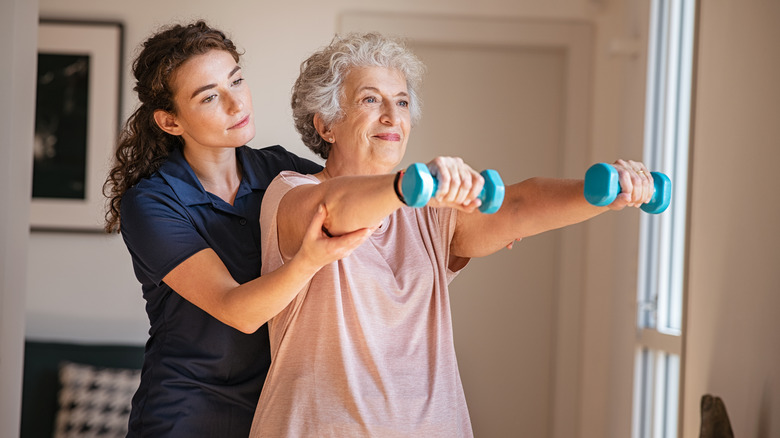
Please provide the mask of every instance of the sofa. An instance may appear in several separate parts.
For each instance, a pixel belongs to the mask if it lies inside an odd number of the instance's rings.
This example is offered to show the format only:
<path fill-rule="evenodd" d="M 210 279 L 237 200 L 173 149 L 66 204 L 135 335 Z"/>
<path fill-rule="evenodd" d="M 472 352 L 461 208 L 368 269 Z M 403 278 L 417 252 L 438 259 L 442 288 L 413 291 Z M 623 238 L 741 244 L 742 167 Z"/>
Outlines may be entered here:
<path fill-rule="evenodd" d="M 49 342 L 26 340 L 25 347 L 22 403 L 21 438 L 75 437 L 98 436 L 106 437 L 125 436 L 130 399 L 138 384 L 145 348 L 141 345 L 86 344 L 75 342 Z"/>

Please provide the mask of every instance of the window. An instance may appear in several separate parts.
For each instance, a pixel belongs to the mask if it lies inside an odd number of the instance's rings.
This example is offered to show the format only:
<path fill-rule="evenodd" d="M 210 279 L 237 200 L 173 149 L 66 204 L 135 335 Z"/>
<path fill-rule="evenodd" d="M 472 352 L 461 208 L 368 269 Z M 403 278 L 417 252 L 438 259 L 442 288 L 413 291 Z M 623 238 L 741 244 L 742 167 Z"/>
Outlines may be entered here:
<path fill-rule="evenodd" d="M 680 399 L 683 322 L 683 302 L 687 177 L 688 162 L 695 0 L 651 0 L 651 9 L 648 52 L 648 70 L 644 145 L 645 151 L 644 161 L 651 170 L 658 170 L 668 175 L 672 182 L 672 197 L 670 206 L 664 213 L 657 215 L 641 215 L 637 323 L 638 327 L 635 364 L 634 393 L 633 438 L 674 438 L 679 435 L 678 408 Z"/>

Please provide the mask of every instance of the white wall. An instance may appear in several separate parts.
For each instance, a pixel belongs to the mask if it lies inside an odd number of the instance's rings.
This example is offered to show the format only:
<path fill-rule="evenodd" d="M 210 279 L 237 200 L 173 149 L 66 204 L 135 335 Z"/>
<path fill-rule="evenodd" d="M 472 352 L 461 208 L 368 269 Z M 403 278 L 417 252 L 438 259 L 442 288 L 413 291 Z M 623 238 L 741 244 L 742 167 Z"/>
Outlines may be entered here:
<path fill-rule="evenodd" d="M 149 324 L 145 312 L 139 284 L 134 276 L 129 255 L 120 236 L 103 234 L 32 232 L 29 239 L 28 283 L 26 326 L 26 335 L 28 339 L 118 343 L 142 345 L 146 341 Z"/>
<path fill-rule="evenodd" d="M 135 105 L 129 64 L 139 43 L 160 26 L 171 22 L 203 17 L 216 26 L 228 30 L 240 47 L 247 51 L 243 59 L 248 80 L 252 83 L 258 133 L 252 145 L 256 147 L 281 143 L 294 152 L 313 159 L 313 155 L 302 146 L 292 124 L 289 112 L 289 93 L 301 60 L 314 50 L 328 42 L 337 27 L 339 13 L 355 10 L 474 16 L 503 16 L 586 19 L 594 13 L 593 2 L 584 0 L 532 1 L 494 0 L 476 3 L 464 0 L 443 2 L 403 0 L 380 6 L 368 5 L 358 0 L 305 1 L 292 3 L 275 2 L 265 5 L 246 0 L 234 2 L 228 9 L 218 2 L 208 1 L 161 2 L 148 0 L 136 1 L 131 8 L 122 3 L 87 0 L 41 0 L 40 15 L 44 18 L 119 20 L 125 24 L 125 77 L 122 96 L 122 119 L 132 112 Z M 88 341 L 111 340 L 140 343 L 145 341 L 147 322 L 138 286 L 134 279 L 127 254 L 118 236 L 79 234 L 35 233 L 31 237 L 28 280 L 30 284 L 27 309 L 27 335 L 36 339 L 53 339 L 74 338 Z M 114 328 L 108 331 L 91 330 L 93 320 L 98 326 L 104 318 L 114 321 Z"/>
<path fill-rule="evenodd" d="M 684 437 L 698 437 L 699 399 L 707 391 L 724 397 L 737 436 L 773 437 L 780 435 L 780 350 L 776 341 L 780 336 L 780 280 L 777 265 L 780 234 L 775 230 L 780 218 L 776 194 L 780 108 L 776 73 L 779 69 L 778 3 L 762 0 L 702 2 L 691 209 L 684 417 Z M 634 115 L 643 92 L 642 60 L 609 55 L 610 41 L 615 38 L 642 38 L 645 1 L 611 2 L 600 0 L 481 0 L 405 0 L 379 5 L 346 0 L 296 2 L 293 7 L 283 2 L 257 6 L 256 2 L 238 1 L 228 5 L 211 1 L 122 3 L 87 0 L 39 0 L 42 17 L 121 20 L 126 25 L 126 60 L 131 58 L 134 47 L 159 24 L 178 18 L 208 17 L 215 25 L 228 29 L 247 51 L 245 66 L 254 91 L 258 130 L 255 146 L 279 142 L 304 155 L 289 120 L 288 95 L 300 59 L 330 38 L 341 10 L 361 10 L 475 16 L 587 20 L 597 26 L 591 157 L 595 161 L 635 155 L 641 142 L 641 118 Z M 1 3 L 0 52 L 12 68 L 2 70 L 0 86 L 8 98 L 0 108 L 0 182 L 10 190 L 0 190 L 0 312 L 3 318 L 0 327 L 0 380 L 4 389 L 0 405 L 0 436 L 17 436 L 13 419 L 18 416 L 20 359 L 23 291 L 27 287 L 27 333 L 31 337 L 94 340 L 95 334 L 105 332 L 110 341 L 143 342 L 146 321 L 138 288 L 131 274 L 127 253 L 117 237 L 84 234 L 32 233 L 27 249 L 23 210 L 29 191 L 29 169 L 17 164 L 30 163 L 24 152 L 24 131 L 32 131 L 31 100 L 14 97 L 33 87 L 27 50 L 33 50 L 35 2 L 16 0 Z M 631 330 L 636 243 L 612 236 L 630 235 L 636 223 L 636 214 L 602 216 L 588 225 L 591 244 L 584 251 L 589 260 L 588 276 L 580 296 L 583 324 L 576 357 L 582 362 L 581 381 L 569 385 L 579 411 L 561 420 L 577 424 L 578 437 L 625 437 L 628 407 L 625 385 L 630 379 L 624 347 L 632 343 Z M 127 116 L 134 105 L 128 72 L 124 84 L 123 116 Z M 29 274 L 23 273 L 29 251 Z"/>
<path fill-rule="evenodd" d="M 698 437 L 700 399 L 703 394 L 709 393 L 723 397 L 736 437 L 780 437 L 780 272 L 777 265 L 780 260 L 780 216 L 778 164 L 780 160 L 780 88 L 777 81 L 780 68 L 780 2 L 759 0 L 701 1 L 698 63 L 691 189 L 687 333 L 685 362 L 684 437 Z"/>
<path fill-rule="evenodd" d="M 252 86 L 258 133 L 252 145 L 282 144 L 303 156 L 312 157 L 300 144 L 289 114 L 289 92 L 303 58 L 330 40 L 342 12 L 356 10 L 428 15 L 586 21 L 596 26 L 591 136 L 581 140 L 592 161 L 611 161 L 618 157 L 641 158 L 641 128 L 644 79 L 642 56 L 618 56 L 608 50 L 613 39 L 641 42 L 643 12 L 620 3 L 597 0 L 405 0 L 382 4 L 353 0 L 281 2 L 259 2 L 240 0 L 227 4 L 210 1 L 134 1 L 131 7 L 126 3 L 89 0 L 40 0 L 41 17 L 122 21 L 125 26 L 125 59 L 128 64 L 137 45 L 161 24 L 204 16 L 213 24 L 229 31 L 245 52 L 244 69 Z M 581 290 L 572 291 L 571 299 L 556 304 L 580 315 L 580 336 L 572 341 L 571 362 L 556 365 L 582 367 L 573 380 L 558 383 L 555 417 L 550 428 L 556 437 L 624 437 L 630 424 L 631 339 L 625 340 L 633 324 L 638 212 L 604 216 L 586 226 L 590 245 L 570 257 L 587 257 L 587 272 Z M 32 338 L 143 343 L 147 324 L 139 287 L 133 276 L 128 255 L 119 237 L 94 234 L 34 233 L 30 236 L 27 305 L 27 335 Z M 122 107 L 123 119 L 135 108 L 129 69 L 126 63 Z M 614 351 L 624 351 L 627 344 L 628 357 Z"/>
<path fill-rule="evenodd" d="M 3 61 L 3 66 L 0 70 L 0 95 L 5 96 L 0 102 L 0 389 L 0 436 L 11 437 L 19 435 L 19 421 L 21 413 L 21 382 L 23 355 L 25 279 L 31 181 L 32 153 L 32 138 L 34 114 L 34 100 L 29 97 L 34 94 L 35 86 L 37 1 L 13 0 L 0 3 L 0 57 Z"/>

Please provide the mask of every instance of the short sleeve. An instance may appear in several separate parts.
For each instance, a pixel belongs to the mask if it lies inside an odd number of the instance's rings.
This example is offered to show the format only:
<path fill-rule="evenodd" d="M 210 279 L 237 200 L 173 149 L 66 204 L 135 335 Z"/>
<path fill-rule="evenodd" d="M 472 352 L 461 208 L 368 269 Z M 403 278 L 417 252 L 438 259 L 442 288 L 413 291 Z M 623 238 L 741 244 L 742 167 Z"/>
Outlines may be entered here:
<path fill-rule="evenodd" d="M 282 199 L 292 188 L 304 184 L 315 184 L 319 181 L 311 175 L 302 175 L 296 172 L 283 171 L 269 185 L 264 196 L 260 214 L 262 269 L 263 274 L 277 270 L 285 261 L 282 257 L 278 242 L 277 219 L 279 205 Z"/>
<path fill-rule="evenodd" d="M 261 188 L 265 189 L 272 180 L 282 171 L 294 171 L 300 174 L 305 175 L 318 173 L 322 170 L 322 166 L 311 161 L 305 158 L 300 157 L 278 145 L 250 151 L 253 153 L 248 153 L 243 156 L 250 161 L 252 166 L 257 174 L 257 183 Z"/>
<path fill-rule="evenodd" d="M 121 233 L 133 260 L 137 278 L 143 283 L 159 285 L 167 274 L 182 262 L 194 254 L 210 246 L 198 231 L 186 210 L 173 195 L 154 192 L 145 192 L 134 188 L 127 192 L 121 202 Z"/>

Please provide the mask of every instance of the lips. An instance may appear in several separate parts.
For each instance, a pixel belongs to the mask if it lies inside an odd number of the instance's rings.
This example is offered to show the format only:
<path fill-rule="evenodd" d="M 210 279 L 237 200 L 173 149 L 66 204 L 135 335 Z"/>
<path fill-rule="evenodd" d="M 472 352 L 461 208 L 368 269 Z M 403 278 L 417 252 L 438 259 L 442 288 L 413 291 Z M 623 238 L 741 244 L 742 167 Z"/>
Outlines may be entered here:
<path fill-rule="evenodd" d="M 398 141 L 402 140 L 400 134 L 392 133 L 381 133 L 383 134 L 378 134 L 374 136 L 376 138 L 387 141 Z"/>
<path fill-rule="evenodd" d="M 249 123 L 250 118 L 249 114 L 243 118 L 237 123 L 229 128 L 227 129 L 236 129 L 241 128 L 245 126 Z"/>

